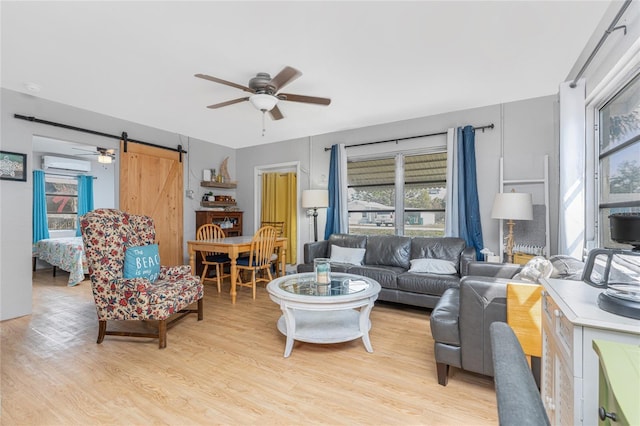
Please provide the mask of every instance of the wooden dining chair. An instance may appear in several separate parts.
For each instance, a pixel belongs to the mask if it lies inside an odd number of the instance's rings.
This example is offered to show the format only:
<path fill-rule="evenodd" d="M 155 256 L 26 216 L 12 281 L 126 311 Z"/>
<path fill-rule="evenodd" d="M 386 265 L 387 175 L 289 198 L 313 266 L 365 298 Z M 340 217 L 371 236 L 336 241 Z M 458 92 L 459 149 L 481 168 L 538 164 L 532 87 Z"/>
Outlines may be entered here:
<path fill-rule="evenodd" d="M 254 236 L 251 243 L 251 248 L 248 256 L 241 257 L 237 259 L 237 266 L 238 272 L 247 271 L 251 273 L 251 282 L 243 282 L 240 273 L 237 274 L 237 285 L 244 287 L 251 287 L 253 300 L 256 298 L 256 286 L 257 282 L 262 282 L 269 283 L 273 278 L 271 272 L 271 261 L 274 251 L 277 234 L 276 228 L 270 226 L 266 226 L 260 228 Z M 257 278 L 257 272 L 261 272 L 261 277 Z"/>
<path fill-rule="evenodd" d="M 281 271 L 280 253 L 280 249 L 278 246 L 274 251 L 271 262 L 272 264 L 272 269 L 277 277 L 285 275 L 285 271 Z M 262 227 L 267 226 L 271 226 L 276 228 L 277 233 L 277 237 L 285 237 L 285 222 L 271 221 L 264 221 L 260 223 Z"/>
<path fill-rule="evenodd" d="M 217 288 L 219 293 L 221 292 L 221 280 L 227 277 L 230 277 L 230 274 L 224 272 L 224 264 L 230 264 L 230 259 L 227 254 L 222 253 L 208 252 L 200 251 L 203 266 L 204 266 L 200 281 L 202 285 L 207 281 L 211 281 L 215 280 L 217 284 Z M 226 237 L 224 232 L 221 227 L 215 224 L 204 224 L 198 228 L 196 235 L 196 240 L 218 240 Z M 216 277 L 207 277 L 209 265 L 215 267 Z"/>
<path fill-rule="evenodd" d="M 261 227 L 270 226 L 276 228 L 277 233 L 277 237 L 282 237 L 284 236 L 285 226 L 285 222 L 281 221 L 262 221 L 261 223 Z"/>

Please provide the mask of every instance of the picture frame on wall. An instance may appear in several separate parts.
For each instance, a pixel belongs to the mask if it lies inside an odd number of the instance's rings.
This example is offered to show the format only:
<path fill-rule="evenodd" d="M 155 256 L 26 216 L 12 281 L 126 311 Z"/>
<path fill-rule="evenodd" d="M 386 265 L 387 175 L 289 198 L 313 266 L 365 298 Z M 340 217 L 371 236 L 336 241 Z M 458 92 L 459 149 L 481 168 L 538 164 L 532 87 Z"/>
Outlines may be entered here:
<path fill-rule="evenodd" d="M 27 180 L 27 154 L 4 151 L 0 151 L 0 180 L 24 181 L 23 182 Z"/>

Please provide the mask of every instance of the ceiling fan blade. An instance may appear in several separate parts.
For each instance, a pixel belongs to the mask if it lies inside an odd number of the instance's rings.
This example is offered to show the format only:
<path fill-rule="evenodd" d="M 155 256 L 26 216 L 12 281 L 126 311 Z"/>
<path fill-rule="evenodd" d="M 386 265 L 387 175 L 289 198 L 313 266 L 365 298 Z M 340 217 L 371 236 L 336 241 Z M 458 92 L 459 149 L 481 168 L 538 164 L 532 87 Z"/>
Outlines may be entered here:
<path fill-rule="evenodd" d="M 276 76 L 272 78 L 268 85 L 273 86 L 275 91 L 277 91 L 294 80 L 302 75 L 302 73 L 296 69 L 288 66 L 287 66 L 276 75 Z"/>
<path fill-rule="evenodd" d="M 248 87 L 221 79 L 211 76 L 203 74 L 195 74 L 195 78 L 196 77 L 211 81 L 221 84 L 233 87 L 245 91 L 252 93 L 254 93 L 254 90 Z"/>
<path fill-rule="evenodd" d="M 277 105 L 273 107 L 269 112 L 273 120 L 279 120 L 284 118 L 283 114 L 282 114 Z"/>
<path fill-rule="evenodd" d="M 283 100 L 295 102 L 309 103 L 323 105 L 328 105 L 331 103 L 331 99 L 327 98 L 309 96 L 292 94 L 281 93 L 277 96 Z"/>
<path fill-rule="evenodd" d="M 233 100 L 227 101 L 220 103 L 207 106 L 207 108 L 211 109 L 215 109 L 230 105 L 241 102 L 250 100 L 249 99 L 249 97 L 245 97 L 241 98 L 238 98 Z"/>

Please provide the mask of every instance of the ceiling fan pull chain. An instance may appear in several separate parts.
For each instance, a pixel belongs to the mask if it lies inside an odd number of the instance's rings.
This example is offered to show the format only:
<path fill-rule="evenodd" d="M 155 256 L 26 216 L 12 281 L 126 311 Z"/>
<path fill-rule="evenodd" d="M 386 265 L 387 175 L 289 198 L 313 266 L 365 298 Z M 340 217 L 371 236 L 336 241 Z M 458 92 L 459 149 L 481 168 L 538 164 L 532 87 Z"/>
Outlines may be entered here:
<path fill-rule="evenodd" d="M 265 133 L 265 116 L 266 110 L 262 110 L 262 137 L 264 137 Z"/>

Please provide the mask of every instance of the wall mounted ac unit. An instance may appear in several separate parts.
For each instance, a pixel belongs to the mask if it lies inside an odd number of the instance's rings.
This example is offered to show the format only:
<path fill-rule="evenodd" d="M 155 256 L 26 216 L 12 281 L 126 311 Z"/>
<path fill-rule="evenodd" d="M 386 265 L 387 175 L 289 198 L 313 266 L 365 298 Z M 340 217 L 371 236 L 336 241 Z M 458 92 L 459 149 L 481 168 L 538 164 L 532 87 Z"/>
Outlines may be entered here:
<path fill-rule="evenodd" d="M 91 172 L 91 163 L 88 161 L 79 160 L 67 158 L 48 156 L 43 156 L 43 169 L 46 170 L 52 169 L 57 170 L 61 170 L 81 172 Z"/>

